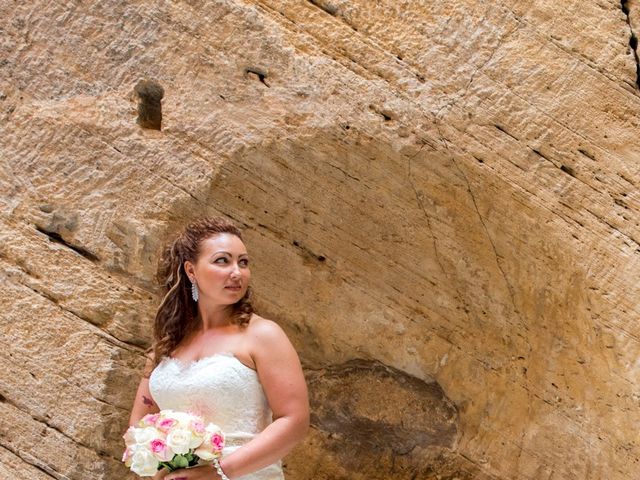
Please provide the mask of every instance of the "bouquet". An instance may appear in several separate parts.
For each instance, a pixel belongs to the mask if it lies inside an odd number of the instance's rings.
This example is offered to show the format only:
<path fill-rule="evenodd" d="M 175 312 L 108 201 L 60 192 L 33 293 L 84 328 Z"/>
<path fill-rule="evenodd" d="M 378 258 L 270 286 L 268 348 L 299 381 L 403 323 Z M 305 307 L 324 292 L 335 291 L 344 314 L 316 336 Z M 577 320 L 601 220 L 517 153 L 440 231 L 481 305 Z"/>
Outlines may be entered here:
<path fill-rule="evenodd" d="M 212 423 L 205 426 L 201 417 L 193 414 L 168 410 L 163 410 L 158 413 L 145 415 L 139 422 L 137 427 L 131 425 L 123 436 L 126 446 L 122 461 L 135 473 L 140 476 L 153 476 L 165 466 L 170 472 L 180 468 L 187 468 L 197 465 L 199 460 L 210 461 L 219 457 L 224 446 L 224 436 L 219 427 Z"/>

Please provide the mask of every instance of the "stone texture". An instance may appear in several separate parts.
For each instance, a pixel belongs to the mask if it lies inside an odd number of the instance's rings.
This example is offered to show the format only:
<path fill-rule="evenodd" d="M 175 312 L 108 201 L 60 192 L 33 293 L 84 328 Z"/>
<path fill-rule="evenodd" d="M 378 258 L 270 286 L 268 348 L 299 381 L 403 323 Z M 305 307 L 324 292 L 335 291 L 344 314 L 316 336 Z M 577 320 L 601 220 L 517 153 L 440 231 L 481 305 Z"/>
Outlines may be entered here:
<path fill-rule="evenodd" d="M 638 338 L 640 243 L 637 47 L 639 4 L 633 0 L 467 2 L 221 0 L 196 2 L 0 3 L 0 226 L 1 332 L 0 429 L 1 475 L 30 478 L 123 478 L 121 440 L 141 370 L 157 296 L 152 280 L 156 252 L 165 239 L 188 220 L 206 214 L 225 214 L 245 229 L 260 314 L 281 322 L 299 350 L 309 379 L 314 411 L 312 434 L 285 461 L 289 478 L 560 479 L 632 479 L 638 470 Z M 141 129 L 134 86 L 147 77 L 163 87 L 162 131 Z M 381 445 L 384 431 L 392 432 L 390 445 Z"/>
<path fill-rule="evenodd" d="M 427 382 L 377 362 L 353 360 L 346 363 L 316 370 L 308 369 L 308 381 L 314 428 L 305 453 L 293 458 L 306 459 L 295 464 L 294 472 L 306 478 L 327 479 L 349 476 L 355 478 L 416 478 L 443 460 L 453 447 L 457 438 L 457 411 L 434 380 Z M 317 457 L 325 456 L 322 470 L 317 469 Z M 456 475 L 464 473 L 457 461 Z M 442 474 L 443 466 L 438 464 L 438 473 Z M 477 478 L 478 470 L 474 469 L 472 478 Z M 315 457 L 316 461 L 308 462 L 309 456 Z"/>

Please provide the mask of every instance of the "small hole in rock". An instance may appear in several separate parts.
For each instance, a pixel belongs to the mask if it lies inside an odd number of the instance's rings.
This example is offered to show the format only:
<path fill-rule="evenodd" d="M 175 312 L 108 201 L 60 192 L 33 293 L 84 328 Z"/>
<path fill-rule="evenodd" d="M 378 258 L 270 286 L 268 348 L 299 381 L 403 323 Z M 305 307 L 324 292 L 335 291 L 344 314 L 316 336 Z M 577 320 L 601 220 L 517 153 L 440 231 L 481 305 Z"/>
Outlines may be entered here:
<path fill-rule="evenodd" d="M 565 165 L 561 165 L 560 168 L 562 171 L 570 175 L 575 177 L 575 174 L 574 170 L 570 167 Z"/>
<path fill-rule="evenodd" d="M 263 84 L 268 87 L 270 87 L 266 80 L 267 76 L 266 72 L 259 68 L 254 67 L 250 67 L 246 69 L 245 70 L 245 74 L 249 76 L 250 77 L 257 77 L 258 80 Z"/>
<path fill-rule="evenodd" d="M 162 108 L 161 101 L 164 95 L 164 89 L 159 83 L 153 80 L 141 80 L 134 86 L 134 91 L 137 96 L 139 101 L 138 106 L 138 112 L 137 123 L 143 128 L 161 130 L 162 116 Z"/>

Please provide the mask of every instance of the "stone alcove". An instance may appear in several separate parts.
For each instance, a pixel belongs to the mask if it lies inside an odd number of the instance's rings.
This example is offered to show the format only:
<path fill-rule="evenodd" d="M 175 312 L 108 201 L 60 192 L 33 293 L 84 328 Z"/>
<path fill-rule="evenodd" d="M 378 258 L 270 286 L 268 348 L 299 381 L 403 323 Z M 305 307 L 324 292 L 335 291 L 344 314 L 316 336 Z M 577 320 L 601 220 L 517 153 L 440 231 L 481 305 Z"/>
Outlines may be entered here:
<path fill-rule="evenodd" d="M 637 422 L 638 292 L 638 113 L 637 66 L 629 35 L 638 13 L 634 2 L 377 2 L 232 1 L 202 3 L 174 2 L 149 5 L 106 2 L 69 7 L 48 2 L 0 7 L 6 31 L 1 51 L 0 110 L 2 165 L 0 180 L 2 347 L 0 474 L 30 478 L 114 478 L 122 475 L 119 441 L 139 374 L 156 297 L 152 282 L 154 252 L 167 236 L 187 220 L 202 214 L 226 214 L 243 226 L 254 257 L 258 311 L 282 324 L 300 351 L 316 393 L 313 435 L 286 460 L 290 478 L 411 478 L 626 479 L 634 476 L 639 452 L 633 424 Z M 367 401 L 377 384 L 403 398 L 419 397 L 410 413 L 436 404 L 453 426 L 429 455 L 405 442 L 411 430 L 395 430 L 393 446 L 379 459 L 362 436 L 345 435 L 350 419 L 365 432 L 376 411 Z M 155 78 L 164 89 L 162 131 L 141 130 L 129 95 L 139 79 Z M 366 404 L 337 402 L 335 391 L 345 391 Z M 357 448 L 354 463 L 339 448 L 350 440 Z M 399 413 L 388 424 L 407 422 Z"/>

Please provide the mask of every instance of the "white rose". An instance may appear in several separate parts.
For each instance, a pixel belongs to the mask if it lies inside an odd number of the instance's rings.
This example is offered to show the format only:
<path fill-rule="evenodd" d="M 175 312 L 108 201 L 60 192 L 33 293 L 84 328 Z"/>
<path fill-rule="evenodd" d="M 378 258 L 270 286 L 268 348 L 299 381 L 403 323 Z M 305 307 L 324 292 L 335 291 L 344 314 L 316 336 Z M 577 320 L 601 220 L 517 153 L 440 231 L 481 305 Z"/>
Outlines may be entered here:
<path fill-rule="evenodd" d="M 139 476 L 149 476 L 153 477 L 157 472 L 159 462 L 147 448 L 137 448 L 131 459 L 131 470 Z"/>
<path fill-rule="evenodd" d="M 191 449 L 194 449 L 202 445 L 204 438 L 203 436 L 199 436 L 197 435 L 191 434 L 191 438 L 188 446 L 190 450 Z"/>
<path fill-rule="evenodd" d="M 186 422 L 186 423 L 190 422 L 193 417 L 194 416 L 190 414 L 185 412 L 174 412 L 174 416 L 181 422 Z"/>
<path fill-rule="evenodd" d="M 194 452 L 199 458 L 205 461 L 210 461 L 217 457 L 217 455 L 210 450 L 203 447 L 197 448 Z"/>
<path fill-rule="evenodd" d="M 206 427 L 205 432 L 205 437 L 209 438 L 210 439 L 213 435 L 217 435 L 221 436 L 224 441 L 225 437 L 225 436 L 223 432 L 220 428 L 220 427 L 212 423 L 211 423 Z"/>
<path fill-rule="evenodd" d="M 186 427 L 190 423 L 192 416 L 187 413 L 178 411 L 168 410 L 163 417 L 172 419 L 177 421 L 181 427 Z"/>
<path fill-rule="evenodd" d="M 136 443 L 135 441 L 135 437 L 134 433 L 136 429 L 137 428 L 133 426 L 129 426 L 127 430 L 123 436 L 125 443 L 128 446 Z"/>
<path fill-rule="evenodd" d="M 156 438 L 161 435 L 154 427 L 146 427 L 144 428 L 137 428 L 134 432 L 134 438 L 136 443 L 142 445 L 146 445 L 152 440 Z"/>
<path fill-rule="evenodd" d="M 191 432 L 185 429 L 175 428 L 167 435 L 166 444 L 172 449 L 174 453 L 179 454 L 184 454 L 188 453 L 191 440 Z"/>

